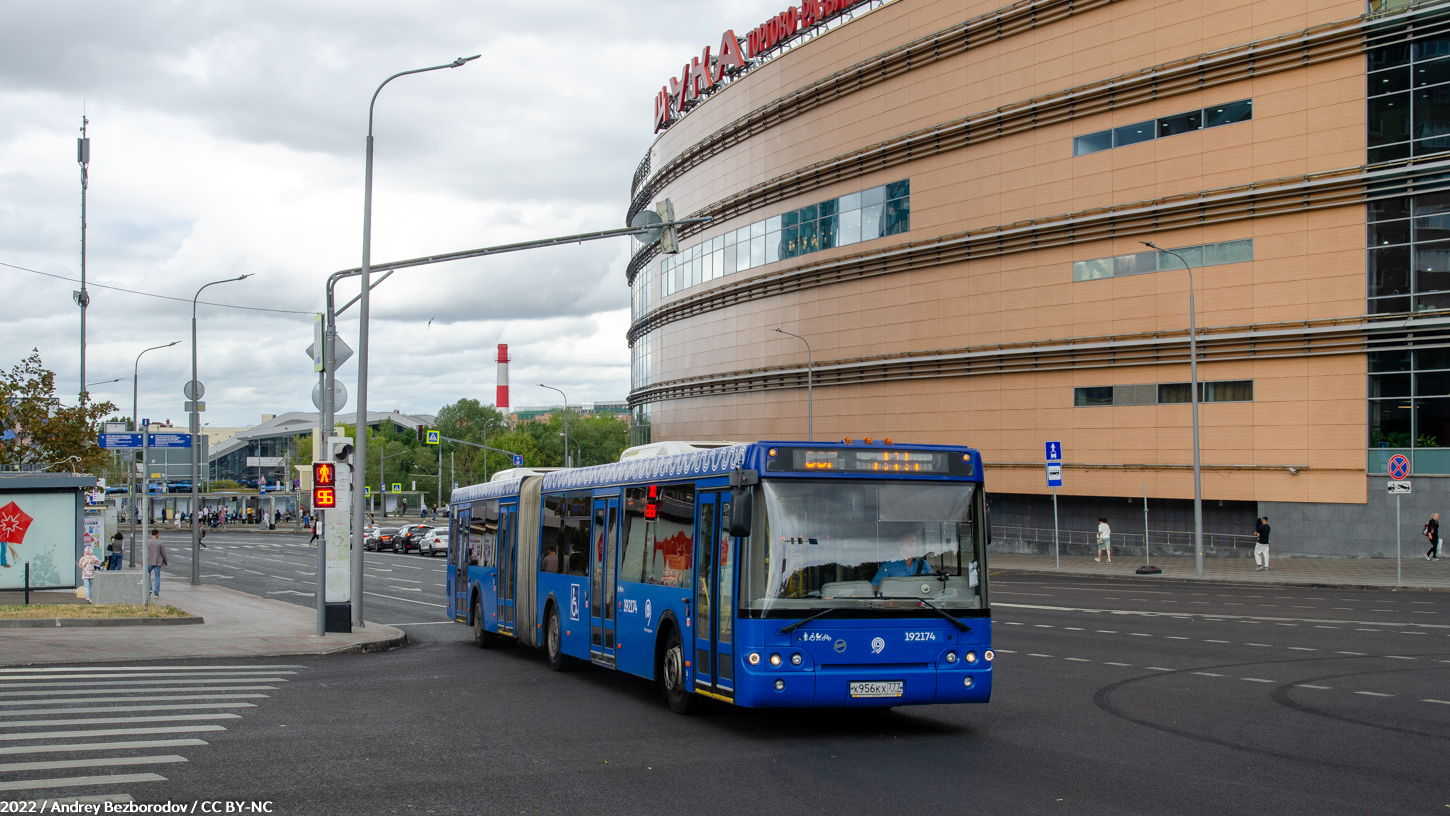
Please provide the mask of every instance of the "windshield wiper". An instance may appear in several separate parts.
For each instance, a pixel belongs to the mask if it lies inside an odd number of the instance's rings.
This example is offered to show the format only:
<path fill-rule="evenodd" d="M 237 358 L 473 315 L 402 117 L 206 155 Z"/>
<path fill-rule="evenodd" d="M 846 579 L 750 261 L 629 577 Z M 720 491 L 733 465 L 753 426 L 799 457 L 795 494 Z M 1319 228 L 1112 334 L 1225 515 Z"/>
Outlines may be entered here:
<path fill-rule="evenodd" d="M 843 607 L 830 607 L 810 616 L 780 629 L 778 633 L 783 634 L 787 634 L 796 629 L 801 627 L 810 622 L 829 614 L 839 611 Z"/>
<path fill-rule="evenodd" d="M 903 596 L 879 596 L 878 600 L 914 601 L 920 603 L 953 623 L 960 631 L 967 632 L 971 631 L 969 627 L 954 616 L 924 599 L 915 597 Z"/>

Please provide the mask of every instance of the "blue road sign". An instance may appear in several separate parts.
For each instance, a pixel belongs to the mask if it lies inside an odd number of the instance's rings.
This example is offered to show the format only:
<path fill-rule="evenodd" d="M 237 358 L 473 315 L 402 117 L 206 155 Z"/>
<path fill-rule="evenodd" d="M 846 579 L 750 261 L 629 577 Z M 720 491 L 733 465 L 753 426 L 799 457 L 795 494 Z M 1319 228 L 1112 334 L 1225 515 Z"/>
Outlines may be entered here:
<path fill-rule="evenodd" d="M 144 426 L 149 426 L 150 422 L 149 418 L 144 418 L 141 420 L 141 424 L 144 428 Z"/>
<path fill-rule="evenodd" d="M 99 446 L 106 449 L 128 449 L 133 448 L 138 449 L 142 447 L 142 435 L 138 433 L 114 433 L 100 435 Z"/>
<path fill-rule="evenodd" d="M 1396 454 L 1390 458 L 1388 465 L 1389 476 L 1397 480 L 1403 480 L 1409 477 L 1410 469 L 1410 464 L 1408 458 L 1402 454 Z"/>
<path fill-rule="evenodd" d="M 1049 462 L 1058 462 L 1062 461 L 1062 444 L 1058 441 L 1049 441 L 1045 443 L 1045 459 Z"/>
<path fill-rule="evenodd" d="M 1060 464 L 1050 463 L 1046 465 L 1047 487 L 1062 487 L 1062 468 Z"/>
<path fill-rule="evenodd" d="M 149 435 L 148 446 L 155 448 L 187 448 L 192 447 L 192 434 L 180 433 L 154 433 Z"/>
<path fill-rule="evenodd" d="M 520 455 L 515 455 L 513 458 L 513 465 L 516 467 L 522 467 L 523 463 L 523 457 Z"/>

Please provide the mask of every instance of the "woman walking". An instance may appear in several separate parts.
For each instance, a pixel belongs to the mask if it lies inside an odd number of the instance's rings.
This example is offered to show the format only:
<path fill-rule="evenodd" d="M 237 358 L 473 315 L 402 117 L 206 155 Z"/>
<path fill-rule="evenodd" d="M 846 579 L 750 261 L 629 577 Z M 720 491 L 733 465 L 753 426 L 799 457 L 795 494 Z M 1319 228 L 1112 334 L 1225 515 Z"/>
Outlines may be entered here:
<path fill-rule="evenodd" d="M 1100 517 L 1098 526 L 1097 537 L 1097 542 L 1098 556 L 1093 560 L 1101 562 L 1104 554 L 1108 563 L 1111 563 L 1111 556 L 1110 539 L 1111 531 L 1106 517 Z"/>

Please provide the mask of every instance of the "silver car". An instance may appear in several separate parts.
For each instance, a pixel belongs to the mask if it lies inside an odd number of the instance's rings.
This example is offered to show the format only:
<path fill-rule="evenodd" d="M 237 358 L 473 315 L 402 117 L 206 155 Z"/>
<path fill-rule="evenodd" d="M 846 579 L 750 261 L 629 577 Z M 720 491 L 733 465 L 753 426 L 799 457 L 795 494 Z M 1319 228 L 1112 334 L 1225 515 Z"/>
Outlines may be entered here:
<path fill-rule="evenodd" d="M 419 544 L 419 555 L 426 555 L 447 554 L 449 540 L 447 528 L 433 528 L 421 540 Z"/>

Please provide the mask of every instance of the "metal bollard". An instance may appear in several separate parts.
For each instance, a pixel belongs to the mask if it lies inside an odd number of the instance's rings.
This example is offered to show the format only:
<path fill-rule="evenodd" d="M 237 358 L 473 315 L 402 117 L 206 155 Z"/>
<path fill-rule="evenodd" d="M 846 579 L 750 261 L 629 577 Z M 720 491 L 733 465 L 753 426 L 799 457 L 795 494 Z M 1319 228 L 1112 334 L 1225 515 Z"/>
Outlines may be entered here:
<path fill-rule="evenodd" d="M 24 605 L 28 606 L 29 602 L 30 586 L 30 562 L 25 562 L 24 587 Z"/>

